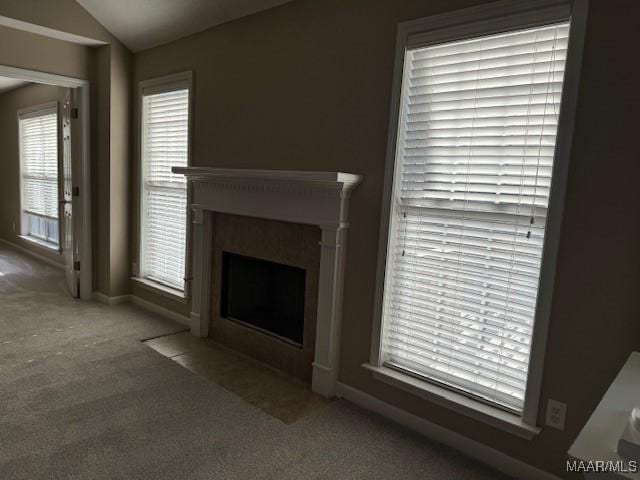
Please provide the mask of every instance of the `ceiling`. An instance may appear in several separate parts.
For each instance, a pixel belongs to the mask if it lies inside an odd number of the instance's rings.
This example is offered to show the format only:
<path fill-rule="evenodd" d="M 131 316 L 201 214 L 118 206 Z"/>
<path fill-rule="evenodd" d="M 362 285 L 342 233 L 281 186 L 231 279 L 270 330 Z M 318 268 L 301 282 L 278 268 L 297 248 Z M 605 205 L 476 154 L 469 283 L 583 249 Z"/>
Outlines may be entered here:
<path fill-rule="evenodd" d="M 14 89 L 20 87 L 29 83 L 29 82 L 23 80 L 13 79 L 15 78 L 0 77 L 0 94 Z"/>
<path fill-rule="evenodd" d="M 169 42 L 232 20 L 286 3 L 292 0 L 75 0 L 83 7 L 107 29 L 131 50 L 136 52 Z"/>

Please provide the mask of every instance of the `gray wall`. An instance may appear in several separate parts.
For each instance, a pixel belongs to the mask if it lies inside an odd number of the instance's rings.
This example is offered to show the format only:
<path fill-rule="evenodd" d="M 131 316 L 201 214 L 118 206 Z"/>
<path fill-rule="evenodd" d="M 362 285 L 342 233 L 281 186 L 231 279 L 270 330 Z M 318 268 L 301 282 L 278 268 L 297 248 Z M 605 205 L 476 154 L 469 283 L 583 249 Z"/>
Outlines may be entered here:
<path fill-rule="evenodd" d="M 71 43 L 0 26 L 0 64 L 91 80 L 91 134 L 93 191 L 92 196 L 93 269 L 94 289 L 108 296 L 116 296 L 129 292 L 129 201 L 128 190 L 129 154 L 128 137 L 130 129 L 129 103 L 131 54 L 123 45 L 74 0 L 2 0 L 0 4 L 0 15 L 41 26 L 82 36 L 103 42 L 104 46 L 90 48 Z"/>
<path fill-rule="evenodd" d="M 548 397 L 569 403 L 565 432 L 546 428 L 532 441 L 519 439 L 373 380 L 361 366 L 369 354 L 382 189 L 396 27 L 398 22 L 478 4 L 471 0 L 375 0 L 301 0 L 135 55 L 134 61 L 134 90 L 140 80 L 191 69 L 195 72 L 193 161 L 195 165 L 242 168 L 346 171 L 363 174 L 365 181 L 353 194 L 344 304 L 341 369 L 340 381 L 538 467 L 564 477 L 566 451 L 630 352 L 640 347 L 640 306 L 638 301 L 640 262 L 640 190 L 636 185 L 640 172 L 637 113 L 640 109 L 638 62 L 630 61 L 631 46 L 640 44 L 637 25 L 640 3 L 628 0 L 595 0 L 591 2 L 566 203 L 543 384 L 542 406 Z M 133 150 L 132 185 L 137 183 L 137 153 Z M 132 230 L 136 229 L 136 198 L 132 203 Z M 165 301 L 164 305 L 186 312 L 186 307 Z"/>

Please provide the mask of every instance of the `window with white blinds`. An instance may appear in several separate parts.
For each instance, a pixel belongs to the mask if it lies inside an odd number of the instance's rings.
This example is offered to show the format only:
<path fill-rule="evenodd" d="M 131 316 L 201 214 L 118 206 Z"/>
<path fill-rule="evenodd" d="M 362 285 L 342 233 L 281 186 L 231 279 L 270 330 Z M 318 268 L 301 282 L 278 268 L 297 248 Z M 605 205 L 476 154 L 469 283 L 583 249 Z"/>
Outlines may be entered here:
<path fill-rule="evenodd" d="M 23 228 L 21 233 L 55 245 L 59 244 L 58 227 L 58 135 L 57 106 L 51 106 L 41 110 L 33 111 L 19 115 L 19 124 L 21 167 L 21 180 Z"/>
<path fill-rule="evenodd" d="M 409 49 L 405 53 L 390 228 L 384 291 L 381 352 L 382 363 L 518 414 L 523 409 L 538 290 L 569 30 L 568 22 Z"/>
<path fill-rule="evenodd" d="M 189 88 L 178 89 L 143 95 L 142 104 L 142 173 L 141 250 L 141 276 L 180 291 L 184 291 L 187 207 L 187 186 L 185 176 L 171 173 L 171 167 L 188 166 L 189 140 Z"/>

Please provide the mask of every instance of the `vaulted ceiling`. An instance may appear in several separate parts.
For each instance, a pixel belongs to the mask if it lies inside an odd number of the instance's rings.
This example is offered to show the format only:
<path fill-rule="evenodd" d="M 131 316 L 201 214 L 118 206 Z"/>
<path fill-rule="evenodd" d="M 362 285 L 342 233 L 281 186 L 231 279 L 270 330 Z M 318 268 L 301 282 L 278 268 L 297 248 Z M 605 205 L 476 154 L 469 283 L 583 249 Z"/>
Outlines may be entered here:
<path fill-rule="evenodd" d="M 169 42 L 229 21 L 286 3 L 292 0 L 75 0 L 97 20 L 132 51 L 136 52 Z"/>

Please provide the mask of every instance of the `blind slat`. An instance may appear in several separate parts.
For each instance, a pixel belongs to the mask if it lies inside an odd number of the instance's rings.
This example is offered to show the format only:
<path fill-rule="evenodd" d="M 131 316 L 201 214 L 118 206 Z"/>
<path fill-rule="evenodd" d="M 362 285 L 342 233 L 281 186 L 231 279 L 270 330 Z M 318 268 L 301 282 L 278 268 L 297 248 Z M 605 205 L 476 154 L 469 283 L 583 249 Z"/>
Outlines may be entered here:
<path fill-rule="evenodd" d="M 171 173 L 171 167 L 188 166 L 188 154 L 189 92 L 187 89 L 143 96 L 143 105 L 143 200 L 144 230 L 142 234 L 142 276 L 180 290 L 184 289 L 186 239 L 187 187 L 185 176 Z"/>
<path fill-rule="evenodd" d="M 22 186 L 22 209 L 33 214 L 54 219 L 58 219 L 58 147 L 57 114 L 55 112 L 20 118 Z"/>

